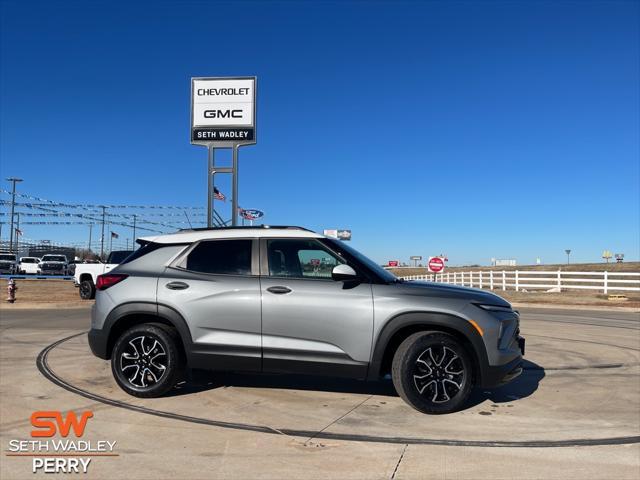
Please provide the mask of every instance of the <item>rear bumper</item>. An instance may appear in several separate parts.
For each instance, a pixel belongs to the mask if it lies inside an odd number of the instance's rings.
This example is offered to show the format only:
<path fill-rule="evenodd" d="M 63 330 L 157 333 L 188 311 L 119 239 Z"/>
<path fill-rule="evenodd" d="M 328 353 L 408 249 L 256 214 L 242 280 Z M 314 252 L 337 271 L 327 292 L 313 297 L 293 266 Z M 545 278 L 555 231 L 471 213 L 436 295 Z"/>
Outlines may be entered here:
<path fill-rule="evenodd" d="M 88 333 L 88 342 L 91 350 L 94 355 L 100 358 L 104 359 L 108 359 L 107 345 L 108 343 L 108 336 L 104 330 L 95 329 L 91 329 Z"/>

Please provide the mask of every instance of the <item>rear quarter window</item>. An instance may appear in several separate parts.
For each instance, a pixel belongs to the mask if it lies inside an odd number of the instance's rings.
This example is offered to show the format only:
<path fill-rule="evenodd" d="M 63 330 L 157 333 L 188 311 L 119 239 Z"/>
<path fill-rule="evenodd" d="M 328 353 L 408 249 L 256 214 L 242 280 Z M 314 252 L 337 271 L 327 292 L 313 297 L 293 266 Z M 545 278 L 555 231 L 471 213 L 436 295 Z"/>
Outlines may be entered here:
<path fill-rule="evenodd" d="M 252 240 L 248 239 L 234 239 L 232 240 L 221 240 L 203 241 L 196 245 L 182 264 L 181 267 L 194 272 L 213 274 L 242 275 L 251 275 L 251 266 Z"/>
<path fill-rule="evenodd" d="M 136 269 L 155 271 L 159 271 L 163 270 L 167 263 L 186 248 L 189 244 L 175 244 L 147 243 L 129 256 L 116 268 L 118 271 L 132 269 Z"/>

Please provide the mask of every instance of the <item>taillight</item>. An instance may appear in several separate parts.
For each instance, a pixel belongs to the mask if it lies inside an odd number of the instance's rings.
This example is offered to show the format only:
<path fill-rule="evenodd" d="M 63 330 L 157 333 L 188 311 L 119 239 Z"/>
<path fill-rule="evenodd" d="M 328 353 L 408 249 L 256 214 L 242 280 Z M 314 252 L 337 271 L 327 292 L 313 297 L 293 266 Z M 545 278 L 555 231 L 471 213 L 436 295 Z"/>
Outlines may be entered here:
<path fill-rule="evenodd" d="M 120 282 L 129 276 L 125 274 L 119 274 L 111 273 L 109 274 L 105 274 L 97 276 L 96 289 L 99 290 L 104 290 Z"/>

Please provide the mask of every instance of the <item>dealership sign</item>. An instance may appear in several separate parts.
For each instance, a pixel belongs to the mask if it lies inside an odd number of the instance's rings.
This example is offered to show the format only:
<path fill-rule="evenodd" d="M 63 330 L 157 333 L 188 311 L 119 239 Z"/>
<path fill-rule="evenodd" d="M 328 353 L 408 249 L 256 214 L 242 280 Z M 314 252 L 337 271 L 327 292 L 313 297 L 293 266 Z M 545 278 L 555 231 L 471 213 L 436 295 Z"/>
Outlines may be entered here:
<path fill-rule="evenodd" d="M 255 220 L 264 216 L 264 212 L 254 209 L 240 209 L 240 214 L 244 219 L 249 220 Z"/>
<path fill-rule="evenodd" d="M 399 261 L 397 260 L 389 260 L 388 262 L 388 266 L 391 267 L 398 267 L 399 265 Z"/>
<path fill-rule="evenodd" d="M 439 273 L 443 271 L 445 267 L 444 259 L 441 257 L 430 257 L 427 264 L 428 270 L 433 273 Z"/>
<path fill-rule="evenodd" d="M 192 78 L 191 91 L 191 143 L 219 146 L 245 145 L 256 143 L 256 77 L 206 77 L 202 78 Z"/>

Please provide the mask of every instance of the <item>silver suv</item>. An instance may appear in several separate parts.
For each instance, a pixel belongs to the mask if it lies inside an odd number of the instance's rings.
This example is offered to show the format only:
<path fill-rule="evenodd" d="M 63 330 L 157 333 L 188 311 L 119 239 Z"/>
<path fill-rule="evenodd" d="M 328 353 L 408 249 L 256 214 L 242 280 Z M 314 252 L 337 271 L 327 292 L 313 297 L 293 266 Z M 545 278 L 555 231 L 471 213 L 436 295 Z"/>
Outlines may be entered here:
<path fill-rule="evenodd" d="M 415 409 L 427 413 L 447 413 L 463 407 L 474 385 L 493 388 L 520 375 L 524 341 L 519 335 L 519 316 L 504 299 L 484 291 L 424 282 L 404 282 L 340 241 L 297 227 L 194 229 L 137 241 L 142 246 L 114 270 L 98 277 L 89 342 L 94 355 L 110 361 L 115 380 L 129 394 L 143 398 L 163 395 L 182 379 L 186 368 L 249 372 L 303 373 L 376 380 L 390 375 L 398 394 Z"/>

